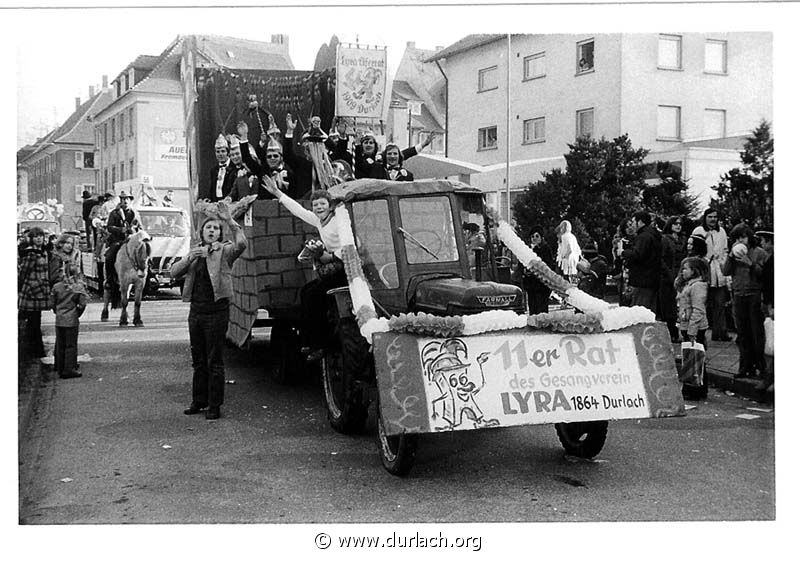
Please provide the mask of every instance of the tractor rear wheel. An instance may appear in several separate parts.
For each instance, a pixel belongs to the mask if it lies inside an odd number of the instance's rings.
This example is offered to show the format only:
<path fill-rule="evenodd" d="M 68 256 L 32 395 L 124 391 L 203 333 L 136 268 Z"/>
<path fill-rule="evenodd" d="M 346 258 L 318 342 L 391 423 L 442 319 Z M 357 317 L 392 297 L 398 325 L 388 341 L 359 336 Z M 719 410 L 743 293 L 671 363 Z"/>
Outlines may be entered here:
<path fill-rule="evenodd" d="M 327 348 L 323 361 L 322 375 L 324 392 L 329 421 L 334 430 L 344 434 L 355 434 L 363 429 L 368 413 L 368 397 L 366 387 L 373 369 L 371 356 L 367 342 L 360 333 L 354 318 L 341 319 L 337 317 L 332 346 Z"/>

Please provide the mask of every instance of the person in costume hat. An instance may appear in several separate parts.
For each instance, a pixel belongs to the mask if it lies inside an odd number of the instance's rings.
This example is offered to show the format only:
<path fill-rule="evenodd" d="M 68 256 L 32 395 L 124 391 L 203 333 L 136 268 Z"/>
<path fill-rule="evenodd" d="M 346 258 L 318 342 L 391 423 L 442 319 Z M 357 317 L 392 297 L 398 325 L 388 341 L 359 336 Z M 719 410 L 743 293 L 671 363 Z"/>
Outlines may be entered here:
<path fill-rule="evenodd" d="M 227 201 L 220 201 L 212 208 L 204 208 L 207 215 L 200 223 L 199 231 L 200 243 L 171 267 L 171 276 L 176 279 L 185 277 L 181 300 L 190 303 L 188 322 L 193 371 L 191 403 L 183 414 L 190 415 L 199 413 L 207 408 L 206 419 L 215 420 L 221 416 L 221 406 L 224 400 L 225 371 L 223 357 L 228 321 L 230 300 L 234 294 L 231 272 L 234 262 L 247 248 L 247 239 L 242 229 L 232 216 Z M 225 229 L 229 229 L 234 241 L 225 240 Z"/>
<path fill-rule="evenodd" d="M 294 171 L 297 183 L 294 192 L 298 197 L 314 190 L 325 190 L 338 183 L 333 167 L 329 158 L 325 143 L 328 137 L 321 128 L 321 119 L 317 116 L 312 116 L 308 130 L 303 133 L 296 144 L 294 139 L 296 132 L 297 121 L 292 119 L 291 113 L 286 115 L 287 130 L 284 139 L 285 146 L 284 157 Z"/>
<path fill-rule="evenodd" d="M 135 212 L 130 206 L 133 199 L 132 195 L 124 190 L 118 194 L 119 204 L 109 214 L 106 226 L 107 231 L 105 261 L 105 277 L 104 292 L 113 296 L 119 289 L 118 275 L 116 271 L 115 263 L 118 251 L 128 236 L 138 229 L 139 221 Z M 108 310 L 103 310 L 101 314 L 101 321 L 108 321 Z"/>
<path fill-rule="evenodd" d="M 248 143 L 241 140 L 235 135 L 229 136 L 230 158 L 231 164 L 237 174 L 230 192 L 227 196 L 234 201 L 238 200 L 245 196 L 257 193 L 259 179 L 257 173 L 246 164 L 244 160 L 246 154 L 249 162 L 254 165 L 258 166 L 257 162 L 250 160 L 248 150 Z"/>
<path fill-rule="evenodd" d="M 224 135 L 220 134 L 217 138 L 215 144 L 215 152 L 217 163 L 211 170 L 209 175 L 210 185 L 210 193 L 207 198 L 212 202 L 218 201 L 229 195 L 237 178 L 237 169 L 231 161 L 229 144 Z"/>
<path fill-rule="evenodd" d="M 291 195 L 295 195 L 295 176 L 293 170 L 283 161 L 284 146 L 278 141 L 281 134 L 280 130 L 275 124 L 273 116 L 269 114 L 269 130 L 263 135 L 260 143 L 264 148 L 263 159 L 259 162 L 255 161 L 245 150 L 245 142 L 242 143 L 242 156 L 246 164 L 256 175 L 258 184 L 254 189 L 258 199 L 270 199 L 274 197 L 262 187 L 262 181 L 265 176 L 271 177 L 278 187 L 284 192 Z"/>

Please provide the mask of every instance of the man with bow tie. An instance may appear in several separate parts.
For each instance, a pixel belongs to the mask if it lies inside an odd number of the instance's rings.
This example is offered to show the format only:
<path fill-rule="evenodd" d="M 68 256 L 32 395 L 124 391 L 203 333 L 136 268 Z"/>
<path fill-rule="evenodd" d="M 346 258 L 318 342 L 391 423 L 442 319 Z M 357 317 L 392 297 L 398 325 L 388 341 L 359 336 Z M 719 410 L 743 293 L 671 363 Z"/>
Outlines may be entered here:
<path fill-rule="evenodd" d="M 221 200 L 230 194 L 237 177 L 237 169 L 231 161 L 228 143 L 224 136 L 220 134 L 215 143 L 215 153 L 217 160 L 217 164 L 210 170 L 210 193 L 207 198 L 212 202 Z"/>

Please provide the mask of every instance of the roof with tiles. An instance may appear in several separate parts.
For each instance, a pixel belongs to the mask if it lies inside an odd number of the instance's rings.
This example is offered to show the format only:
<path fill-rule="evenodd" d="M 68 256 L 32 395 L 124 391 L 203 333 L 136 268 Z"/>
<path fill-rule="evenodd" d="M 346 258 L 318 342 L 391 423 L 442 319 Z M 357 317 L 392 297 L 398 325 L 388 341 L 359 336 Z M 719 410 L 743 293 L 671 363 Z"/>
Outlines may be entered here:
<path fill-rule="evenodd" d="M 458 54 L 483 45 L 491 43 L 506 37 L 506 34 L 472 34 L 463 38 L 451 45 L 443 49 L 436 52 L 431 56 L 424 60 L 424 62 L 432 62 Z"/>
<path fill-rule="evenodd" d="M 223 36 L 205 35 L 198 35 L 197 40 L 197 46 L 198 52 L 206 57 L 212 64 L 222 67 L 244 70 L 295 70 L 288 52 L 288 46 L 278 43 L 256 41 Z"/>

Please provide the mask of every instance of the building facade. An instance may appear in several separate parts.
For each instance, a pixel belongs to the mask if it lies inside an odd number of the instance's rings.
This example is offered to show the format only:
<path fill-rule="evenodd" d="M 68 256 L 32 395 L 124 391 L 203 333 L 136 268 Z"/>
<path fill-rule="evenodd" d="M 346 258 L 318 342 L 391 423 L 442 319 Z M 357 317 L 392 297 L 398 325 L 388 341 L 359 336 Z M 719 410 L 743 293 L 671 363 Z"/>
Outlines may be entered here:
<path fill-rule="evenodd" d="M 543 172 L 566 165 L 563 157 L 572 141 L 579 135 L 610 139 L 627 133 L 633 144 L 650 150 L 648 161 L 668 160 L 681 168 L 690 189 L 706 203 L 720 175 L 738 164 L 743 137 L 763 120 L 772 120 L 772 33 L 742 33 L 682 33 L 629 34 L 471 35 L 428 58 L 441 63 L 448 82 L 448 157 L 486 166 L 485 172 L 472 178 L 472 182 L 491 193 L 497 191 L 502 199 L 506 185 L 506 160 L 508 155 L 511 193 L 541 179 Z"/>
<path fill-rule="evenodd" d="M 416 145 L 427 135 L 432 134 L 432 143 L 423 151 L 435 154 L 444 154 L 446 125 L 446 107 L 445 82 L 435 63 L 425 61 L 442 47 L 432 50 L 426 50 L 416 47 L 415 42 L 408 42 L 391 85 L 391 100 L 387 116 L 387 140 L 395 142 L 402 147 Z"/>
<path fill-rule="evenodd" d="M 80 99 L 76 99 L 76 110 L 63 124 L 36 142 L 19 150 L 17 154 L 18 168 L 18 193 L 25 193 L 25 198 L 18 197 L 18 203 L 53 202 L 63 205 L 63 212 L 59 219 L 62 230 L 79 230 L 83 228 L 82 211 L 82 191 L 87 190 L 91 193 L 97 193 L 95 169 L 94 132 L 89 118 L 111 101 L 110 93 L 104 90 L 96 94 L 91 89 L 89 99 L 81 104 Z"/>
<path fill-rule="evenodd" d="M 182 46 L 187 37 L 179 36 L 158 56 L 140 56 L 124 68 L 110 85 L 114 100 L 93 118 L 97 156 L 97 184 L 103 191 L 115 193 L 123 189 L 127 191 L 140 183 L 154 187 L 157 198 L 162 199 L 168 190 L 173 190 L 176 204 L 188 209 L 189 191 L 183 93 L 181 66 Z M 214 36 L 194 36 L 198 55 L 197 66 L 231 67 L 249 69 L 261 68 L 265 65 L 279 70 L 292 70 L 293 66 L 288 53 L 288 38 L 284 35 L 273 35 L 269 43 Z"/>

